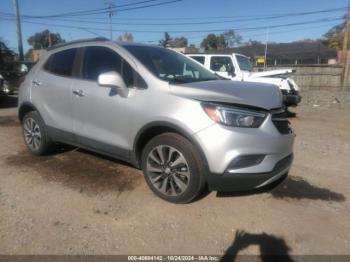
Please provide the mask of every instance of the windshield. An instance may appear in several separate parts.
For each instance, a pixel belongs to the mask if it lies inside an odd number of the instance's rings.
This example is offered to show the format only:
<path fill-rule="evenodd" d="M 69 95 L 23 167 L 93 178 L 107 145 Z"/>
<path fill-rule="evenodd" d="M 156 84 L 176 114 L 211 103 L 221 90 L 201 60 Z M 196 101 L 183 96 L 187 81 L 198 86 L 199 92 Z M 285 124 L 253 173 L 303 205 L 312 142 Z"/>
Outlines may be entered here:
<path fill-rule="evenodd" d="M 163 80 L 168 81 L 174 83 L 185 83 L 216 80 L 218 79 L 218 77 L 189 58 L 174 51 L 167 49 L 159 47 L 149 46 L 141 46 L 125 45 L 124 48 L 126 49 L 133 55 L 150 71 L 157 77 Z"/>
<path fill-rule="evenodd" d="M 252 71 L 253 69 L 253 67 L 248 57 L 243 56 L 239 55 L 236 55 L 236 56 L 239 66 L 242 71 Z"/>

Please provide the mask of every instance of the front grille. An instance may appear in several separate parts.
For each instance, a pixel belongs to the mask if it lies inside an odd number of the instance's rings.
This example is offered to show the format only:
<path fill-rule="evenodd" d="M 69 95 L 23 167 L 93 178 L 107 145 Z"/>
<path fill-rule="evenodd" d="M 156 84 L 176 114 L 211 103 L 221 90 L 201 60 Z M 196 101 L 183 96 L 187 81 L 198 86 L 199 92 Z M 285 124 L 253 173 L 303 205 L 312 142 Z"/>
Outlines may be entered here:
<path fill-rule="evenodd" d="M 289 134 L 293 131 L 292 130 L 290 126 L 290 123 L 287 118 L 286 120 L 285 112 L 281 112 L 283 113 L 277 113 L 272 115 L 272 121 L 277 129 L 281 134 Z"/>

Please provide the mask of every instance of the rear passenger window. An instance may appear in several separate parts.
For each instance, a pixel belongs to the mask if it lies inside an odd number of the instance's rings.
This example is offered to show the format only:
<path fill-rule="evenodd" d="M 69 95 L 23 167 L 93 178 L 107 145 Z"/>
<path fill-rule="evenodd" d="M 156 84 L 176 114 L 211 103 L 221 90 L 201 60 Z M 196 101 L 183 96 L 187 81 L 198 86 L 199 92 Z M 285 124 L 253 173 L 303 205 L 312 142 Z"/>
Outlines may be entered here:
<path fill-rule="evenodd" d="M 125 83 L 129 88 L 135 86 L 145 88 L 146 84 L 136 71 L 120 56 L 116 52 L 109 48 L 96 46 L 97 47 L 86 47 L 84 54 L 84 59 L 82 71 L 82 78 L 88 80 L 97 81 L 99 75 L 106 72 L 110 71 L 114 71 L 118 72 L 122 76 Z"/>
<path fill-rule="evenodd" d="M 77 49 L 75 47 L 74 49 L 70 49 L 58 52 L 51 55 L 47 61 L 44 66 L 44 69 L 51 73 L 56 74 L 62 76 L 72 76 L 75 57 Z"/>
<path fill-rule="evenodd" d="M 205 57 L 203 56 L 191 56 L 191 58 L 204 65 L 205 61 Z"/>

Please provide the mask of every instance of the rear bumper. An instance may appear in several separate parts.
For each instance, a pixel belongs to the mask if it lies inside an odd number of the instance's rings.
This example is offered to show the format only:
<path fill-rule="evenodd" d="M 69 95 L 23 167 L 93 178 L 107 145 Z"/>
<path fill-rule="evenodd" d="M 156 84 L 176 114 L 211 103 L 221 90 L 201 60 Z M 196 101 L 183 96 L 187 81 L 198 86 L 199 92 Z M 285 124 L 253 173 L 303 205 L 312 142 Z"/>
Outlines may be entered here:
<path fill-rule="evenodd" d="M 207 180 L 209 189 L 215 191 L 227 192 L 228 191 L 245 191 L 254 189 L 262 187 L 272 183 L 288 173 L 289 170 L 293 161 L 293 154 L 290 155 L 280 160 L 275 166 L 271 172 L 261 173 L 232 173 L 216 174 L 212 173 L 208 174 Z"/>

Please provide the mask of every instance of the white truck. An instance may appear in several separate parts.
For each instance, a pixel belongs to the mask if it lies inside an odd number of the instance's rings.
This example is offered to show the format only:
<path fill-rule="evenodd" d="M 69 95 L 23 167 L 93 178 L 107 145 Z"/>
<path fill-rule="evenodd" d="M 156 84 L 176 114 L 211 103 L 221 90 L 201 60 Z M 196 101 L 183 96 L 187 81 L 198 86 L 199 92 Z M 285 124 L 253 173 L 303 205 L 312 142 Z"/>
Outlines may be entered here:
<path fill-rule="evenodd" d="M 284 97 L 284 103 L 287 107 L 292 106 L 296 106 L 301 101 L 301 97 L 299 94 L 299 88 L 293 79 L 288 77 L 295 72 L 291 69 L 273 70 L 261 72 L 253 72 L 253 67 L 248 57 L 241 54 L 234 53 L 230 54 L 202 54 L 185 54 L 195 60 L 224 78 L 228 78 L 234 81 L 240 81 L 255 82 L 275 84 L 279 87 Z"/>

